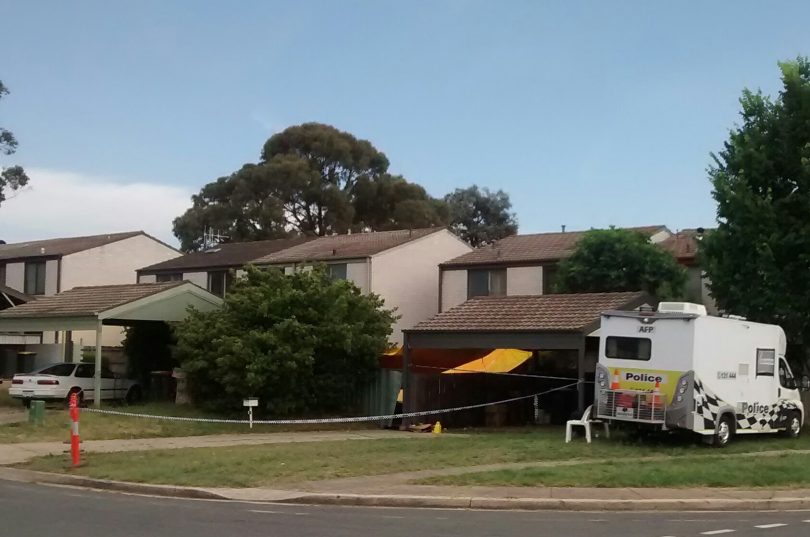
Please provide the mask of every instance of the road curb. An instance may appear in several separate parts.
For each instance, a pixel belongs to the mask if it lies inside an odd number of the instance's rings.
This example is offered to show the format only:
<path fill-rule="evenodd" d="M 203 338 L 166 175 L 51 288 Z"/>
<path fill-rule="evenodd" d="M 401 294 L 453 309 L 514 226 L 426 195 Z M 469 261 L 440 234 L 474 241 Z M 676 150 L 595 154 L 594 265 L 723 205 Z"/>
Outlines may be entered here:
<path fill-rule="evenodd" d="M 713 511 L 745 511 L 749 510 L 762 511 L 797 510 L 810 508 L 810 498 L 744 499 L 655 499 L 623 500 L 544 498 L 506 498 L 370 495 L 336 494 L 302 494 L 293 498 L 280 500 L 275 503 L 380 507 L 447 508 L 477 509 L 482 510 L 573 511 Z"/>
<path fill-rule="evenodd" d="M 98 479 L 72 475 L 36 471 L 12 468 L 0 468 L 0 479 L 21 482 L 43 484 L 53 484 L 130 493 L 192 499 L 210 499 L 229 500 L 230 498 L 205 489 L 165 485 L 145 484 Z"/>
<path fill-rule="evenodd" d="M 239 497 L 203 488 L 133 483 L 5 467 L 0 467 L 0 479 L 19 482 L 65 485 L 101 490 L 178 498 L 309 505 L 328 505 L 372 507 L 477 509 L 481 510 L 580 511 L 749 511 L 770 511 L 810 509 L 810 497 L 795 497 L 754 499 L 735 498 L 669 499 L 617 499 L 523 498 L 504 498 L 449 496 L 385 495 L 314 493 L 295 491 L 274 491 L 274 498 Z"/>

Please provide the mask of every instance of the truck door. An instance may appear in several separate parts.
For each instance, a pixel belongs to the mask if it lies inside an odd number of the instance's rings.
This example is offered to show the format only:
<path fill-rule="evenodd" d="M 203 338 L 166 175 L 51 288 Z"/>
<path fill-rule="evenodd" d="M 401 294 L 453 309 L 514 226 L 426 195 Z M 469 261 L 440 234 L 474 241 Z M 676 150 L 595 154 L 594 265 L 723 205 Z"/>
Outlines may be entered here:
<path fill-rule="evenodd" d="M 784 357 L 780 357 L 778 370 L 779 374 L 779 386 L 778 395 L 780 399 L 788 399 L 795 400 L 799 398 L 799 394 L 797 392 L 798 385 Z"/>

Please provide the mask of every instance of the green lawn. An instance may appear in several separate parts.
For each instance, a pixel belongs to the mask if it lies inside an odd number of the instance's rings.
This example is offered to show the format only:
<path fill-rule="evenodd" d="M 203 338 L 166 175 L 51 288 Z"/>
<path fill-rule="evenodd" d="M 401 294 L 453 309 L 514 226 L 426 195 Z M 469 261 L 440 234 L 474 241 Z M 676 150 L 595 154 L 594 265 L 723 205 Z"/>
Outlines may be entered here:
<path fill-rule="evenodd" d="M 79 419 L 82 440 L 122 439 L 243 433 L 263 433 L 296 430 L 344 430 L 373 427 L 367 424 L 353 424 L 306 426 L 255 426 L 251 431 L 246 424 L 222 424 L 174 421 L 104 415 L 83 411 Z M 66 440 L 69 436 L 70 420 L 67 409 L 53 406 L 46 410 L 44 423 L 38 426 L 22 423 L 0 425 L 0 443 L 11 443 Z M 112 410 L 158 415 L 192 417 L 210 417 L 210 415 L 191 407 L 179 406 L 169 403 L 153 403 L 135 406 L 109 406 Z M 18 401 L 16 407 L 23 408 Z"/>
<path fill-rule="evenodd" d="M 807 455 L 786 453 L 778 456 L 760 457 L 754 461 L 747 457 L 685 457 L 653 462 L 612 461 L 598 464 L 592 463 L 562 467 L 532 468 L 520 470 L 506 470 L 430 478 L 419 481 L 420 484 L 442 485 L 554 487 L 663 487 L 672 488 L 695 487 L 743 487 L 747 488 L 768 487 L 806 487 L 810 482 L 810 466 Z"/>
<path fill-rule="evenodd" d="M 8 389 L 10 385 L 10 381 L 4 380 L 0 386 L 0 408 L 8 407 L 16 409 L 22 406 L 19 402 L 12 399 L 8 394 Z"/>
<path fill-rule="evenodd" d="M 740 438 L 725 450 L 718 450 L 691 442 L 650 442 L 640 443 L 619 438 L 609 441 L 601 439 L 588 446 L 582 440 L 569 444 L 563 443 L 563 430 L 556 428 L 529 428 L 519 430 L 472 432 L 466 436 L 447 434 L 438 437 L 405 432 L 403 439 L 363 440 L 316 443 L 171 450 L 105 454 L 88 454 L 85 458 L 86 466 L 72 472 L 93 477 L 127 481 L 198 486 L 222 486 L 229 487 L 270 486 L 330 478 L 385 474 L 406 471 L 508 462 L 605 458 L 626 461 L 652 455 L 693 458 L 699 453 L 702 465 L 726 464 L 740 468 L 751 467 L 751 459 L 723 460 L 727 454 L 771 450 L 810 449 L 810 439 L 790 440 L 775 438 Z M 36 459 L 21 467 L 47 471 L 66 471 L 67 460 L 63 455 Z M 632 474 L 640 464 L 624 462 L 624 467 Z"/>

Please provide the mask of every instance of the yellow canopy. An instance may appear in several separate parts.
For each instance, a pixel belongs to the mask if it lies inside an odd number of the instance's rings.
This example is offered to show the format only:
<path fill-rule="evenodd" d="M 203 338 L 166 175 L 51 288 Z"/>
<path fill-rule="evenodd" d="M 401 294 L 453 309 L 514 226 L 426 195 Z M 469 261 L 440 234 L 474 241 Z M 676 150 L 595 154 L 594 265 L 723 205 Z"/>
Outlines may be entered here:
<path fill-rule="evenodd" d="M 532 356 L 532 352 L 515 349 L 496 349 L 479 359 L 474 360 L 459 366 L 453 369 L 448 369 L 442 373 L 446 374 L 477 373 L 501 373 L 510 372 L 522 364 Z"/>

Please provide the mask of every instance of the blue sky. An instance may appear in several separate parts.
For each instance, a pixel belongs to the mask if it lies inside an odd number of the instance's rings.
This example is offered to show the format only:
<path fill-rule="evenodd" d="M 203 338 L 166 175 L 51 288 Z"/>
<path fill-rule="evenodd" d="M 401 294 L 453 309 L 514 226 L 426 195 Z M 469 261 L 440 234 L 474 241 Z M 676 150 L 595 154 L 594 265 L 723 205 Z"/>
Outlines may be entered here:
<path fill-rule="evenodd" d="M 32 170 L 33 187 L 0 207 L 0 237 L 9 240 L 141 228 L 170 239 L 171 218 L 188 206 L 188 196 L 210 181 L 256 159 L 266 138 L 287 126 L 306 121 L 326 122 L 370 140 L 389 156 L 393 171 L 425 186 L 434 196 L 474 183 L 509 192 L 523 232 L 622 225 L 666 224 L 673 229 L 713 224 L 714 207 L 705 170 L 737 118 L 742 87 L 779 91 L 777 61 L 810 53 L 810 2 L 715 2 L 581 1 L 417 1 L 351 0 L 280 2 L 145 1 L 133 2 L 0 1 L 3 20 L 3 54 L 0 77 L 13 93 L 0 102 L 0 125 L 13 130 L 21 143 L 18 153 L 0 164 L 20 163 Z"/>

